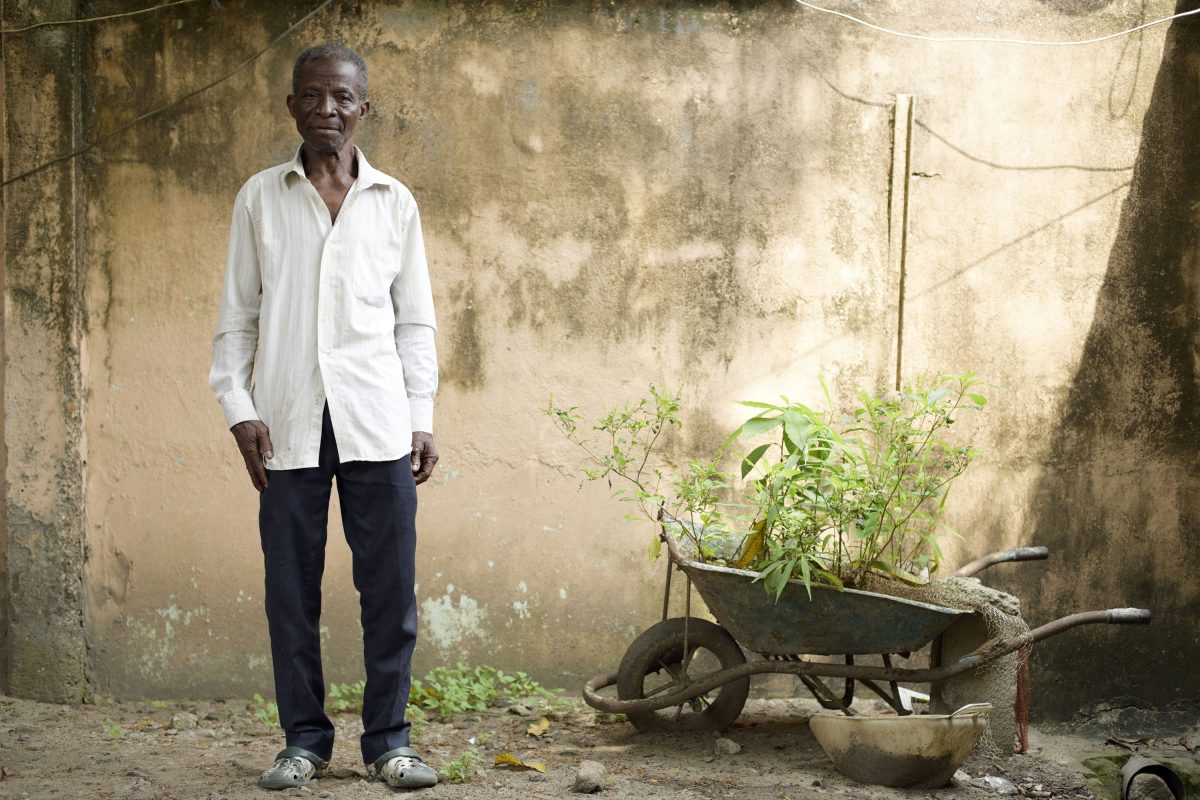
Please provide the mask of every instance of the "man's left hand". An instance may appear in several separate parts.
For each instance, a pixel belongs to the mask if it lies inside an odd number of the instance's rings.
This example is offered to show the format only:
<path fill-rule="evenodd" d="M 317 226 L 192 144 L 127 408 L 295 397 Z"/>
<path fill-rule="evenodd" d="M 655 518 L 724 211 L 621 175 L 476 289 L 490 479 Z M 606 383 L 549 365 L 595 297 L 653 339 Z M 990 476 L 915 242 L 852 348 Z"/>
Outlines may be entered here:
<path fill-rule="evenodd" d="M 418 431 L 412 433 L 411 467 L 416 485 L 424 483 L 430 477 L 439 458 L 431 433 Z"/>

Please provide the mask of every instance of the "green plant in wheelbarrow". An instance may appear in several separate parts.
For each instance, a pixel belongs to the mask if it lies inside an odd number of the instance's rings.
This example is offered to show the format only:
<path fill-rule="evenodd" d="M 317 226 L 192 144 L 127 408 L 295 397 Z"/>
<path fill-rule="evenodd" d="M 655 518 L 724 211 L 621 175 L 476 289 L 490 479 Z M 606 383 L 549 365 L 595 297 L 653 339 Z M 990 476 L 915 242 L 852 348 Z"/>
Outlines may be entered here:
<path fill-rule="evenodd" d="M 595 466 L 583 470 L 588 479 L 624 482 L 613 495 L 636 504 L 645 518 L 662 522 L 690 545 L 698 560 L 755 571 L 769 592 L 777 598 L 791 579 L 800 579 L 809 591 L 814 583 L 840 588 L 862 586 L 870 576 L 922 584 L 942 558 L 937 539 L 949 532 L 941 517 L 952 481 L 961 474 L 976 453 L 969 445 L 952 442 L 947 434 L 962 413 L 982 409 L 987 401 L 978 391 L 979 383 L 969 375 L 927 377 L 899 391 L 859 392 L 850 411 L 838 415 L 827 391 L 824 396 L 830 411 L 821 412 L 799 402 L 742 402 L 758 412 L 732 433 L 712 459 L 690 459 L 683 471 L 669 478 L 659 451 L 666 433 L 681 426 L 679 393 L 650 388 L 650 398 L 609 411 L 583 432 L 576 408 L 559 407 L 552 398 L 547 411 L 561 432 L 584 451 Z M 742 482 L 718 468 L 735 442 L 754 443 L 768 437 L 738 458 Z M 661 539 L 656 535 L 650 545 L 651 559 L 657 558 Z"/>
<path fill-rule="evenodd" d="M 897 392 L 858 393 L 853 409 L 846 415 L 817 411 L 799 402 L 742 403 L 760 411 L 732 435 L 750 441 L 771 433 L 772 440 L 755 447 L 740 459 L 742 477 L 749 480 L 753 511 L 749 532 L 732 566 L 756 570 L 769 592 L 778 597 L 791 578 L 800 578 L 807 588 L 814 582 L 840 587 L 862 587 L 869 577 L 881 576 L 912 584 L 925 583 L 942 558 L 938 539 L 950 532 L 941 517 L 953 481 L 964 471 L 976 453 L 969 445 L 952 441 L 948 433 L 962 413 L 981 410 L 987 402 L 970 374 L 928 378 Z"/>

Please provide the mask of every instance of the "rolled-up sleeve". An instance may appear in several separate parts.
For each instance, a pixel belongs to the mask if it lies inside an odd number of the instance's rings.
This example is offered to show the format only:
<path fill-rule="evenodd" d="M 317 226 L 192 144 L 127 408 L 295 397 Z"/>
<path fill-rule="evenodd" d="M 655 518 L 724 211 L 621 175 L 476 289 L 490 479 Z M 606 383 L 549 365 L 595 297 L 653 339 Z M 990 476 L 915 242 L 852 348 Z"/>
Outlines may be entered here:
<path fill-rule="evenodd" d="M 247 202 L 245 187 L 235 199 L 225 276 L 219 307 L 217 326 L 213 341 L 213 361 L 209 377 L 210 386 L 220 405 L 228 426 L 232 427 L 242 421 L 259 419 L 251 394 L 251 384 L 258 341 L 258 327 L 261 302 L 261 277 L 255 233 L 255 224 Z"/>
<path fill-rule="evenodd" d="M 402 231 L 401 268 L 391 287 L 391 295 L 395 317 L 395 334 L 396 348 L 402 364 L 410 412 L 412 430 L 433 433 L 433 403 L 438 381 L 438 374 L 435 339 L 436 327 L 432 293 L 418 210 L 414 201 L 405 215 Z"/>

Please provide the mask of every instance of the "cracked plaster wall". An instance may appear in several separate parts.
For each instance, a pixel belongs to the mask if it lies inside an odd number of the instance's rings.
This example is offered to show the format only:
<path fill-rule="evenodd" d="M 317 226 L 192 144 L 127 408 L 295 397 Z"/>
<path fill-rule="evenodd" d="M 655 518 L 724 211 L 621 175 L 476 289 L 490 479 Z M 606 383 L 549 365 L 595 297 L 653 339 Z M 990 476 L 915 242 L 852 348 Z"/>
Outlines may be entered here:
<path fill-rule="evenodd" d="M 270 690 L 254 496 L 205 382 L 231 199 L 247 175 L 290 158 L 297 141 L 283 107 L 293 56 L 306 44 L 334 37 L 363 52 L 371 68 L 373 114 L 359 140 L 373 163 L 409 184 L 421 204 L 439 314 L 443 383 L 436 424 L 442 464 L 421 495 L 419 589 L 424 629 L 417 669 L 460 660 L 526 670 L 551 685 L 570 687 L 615 665 L 631 638 L 657 616 L 662 571 L 645 563 L 649 527 L 626 522 L 604 486 L 580 485 L 577 457 L 539 413 L 550 393 L 589 410 L 639 395 L 649 381 L 686 387 L 686 426 L 670 447 L 678 455 L 709 452 L 740 419 L 736 398 L 816 397 L 822 375 L 837 392 L 894 379 L 898 278 L 887 259 L 893 95 L 916 95 L 904 348 L 904 369 L 974 370 L 995 385 L 978 437 L 985 456 L 956 493 L 953 522 L 966 539 L 948 546 L 950 562 L 1030 541 L 1052 445 L 1096 309 L 1159 64 L 1163 36 L 1152 33 L 1092 49 L 940 46 L 891 39 L 779 2 L 682 4 L 374 2 L 336 6 L 222 85 L 124 134 L 82 162 L 80 262 L 86 326 L 77 336 L 86 370 L 86 618 L 94 685 L 122 696 L 194 696 Z M 87 138 L 198 86 L 280 33 L 309 5 L 229 1 L 216 10 L 203 3 L 92 27 L 82 43 L 82 122 Z M 1043 38 L 1082 38 L 1127 26 L 1142 8 L 1131 0 L 1077 4 L 1023 0 L 1014 4 L 875 3 L 870 13 L 896 27 L 950 34 L 978 30 Z M 333 509 L 323 631 L 329 680 L 354 680 L 361 666 L 356 596 Z M 1161 602 L 1161 598 L 1103 596 L 1075 582 L 1071 549 L 1050 565 L 1023 566 L 1022 588 L 1032 620 L 1070 608 Z M 1035 688 L 1047 714 L 1067 717 L 1086 700 L 1120 694 L 1101 662 L 1072 670 L 1035 654 Z M 13 228 L 9 222 L 8 387 L 40 351 L 14 334 Z M 1196 580 L 1170 522 L 1155 577 L 1167 584 Z M 1074 648 L 1119 653 L 1114 631 L 1073 632 Z M 41 429 L 19 417 L 8 425 L 10 513 L 15 439 Z M 1165 702 L 1175 689 L 1146 679 L 1135 690 L 1144 702 Z M 43 174 L 51 198 L 72 198 L 62 171 Z M 52 432 L 74 417 L 61 399 L 45 408 Z M 1155 488 L 1168 495 L 1190 478 L 1186 470 Z M 1195 598 L 1166 606 L 1169 616 L 1197 610 Z M 1148 4 L 1148 17 L 1173 10 L 1162 1 Z M 31 448 L 46 463 L 53 441 Z M 47 213 L 44 200 L 21 214 Z"/>
<path fill-rule="evenodd" d="M 82 573 L 85 554 L 83 523 L 85 445 L 82 415 L 86 366 L 80 345 L 83 310 L 77 252 L 84 242 L 79 222 L 79 169 L 75 165 L 44 172 L 4 191 L 4 352 L 5 530 L 0 612 L 4 666 L 3 685 L 15 693 L 46 700 L 81 700 L 88 690 Z M 73 148 L 79 134 L 80 67 L 77 37 L 72 30 L 61 29 L 26 38 L 5 38 L 3 60 L 4 176 L 12 175 Z M 40 13 L 68 17 L 76 11 L 72 2 L 9 2 L 4 5 L 3 27 L 35 20 Z"/>

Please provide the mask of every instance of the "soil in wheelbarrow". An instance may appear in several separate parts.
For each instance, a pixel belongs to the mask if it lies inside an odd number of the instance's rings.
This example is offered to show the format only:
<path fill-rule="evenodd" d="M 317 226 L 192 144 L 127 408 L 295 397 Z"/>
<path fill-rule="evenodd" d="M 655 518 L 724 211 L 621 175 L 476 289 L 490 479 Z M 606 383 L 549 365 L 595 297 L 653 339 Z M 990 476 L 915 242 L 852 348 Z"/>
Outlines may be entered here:
<path fill-rule="evenodd" d="M 937 791 L 910 792 L 855 784 L 836 774 L 809 731 L 807 720 L 816 708 L 806 700 L 751 700 L 740 720 L 724 734 L 741 751 L 717 754 L 712 736 L 642 735 L 620 717 L 597 713 L 574 699 L 496 709 L 425 723 L 414 743 L 434 765 L 444 769 L 458 764 L 462 783 L 445 783 L 416 795 L 437 798 L 562 798 L 570 795 L 582 762 L 592 761 L 604 766 L 602 798 L 754 798 L 985 798 L 995 793 L 960 783 Z M 347 714 L 336 717 L 338 741 L 330 775 L 302 788 L 269 793 L 254 786 L 259 772 L 283 745 L 279 733 L 259 720 L 245 701 L 178 703 L 99 703 L 76 706 L 50 705 L 0 696 L 0 800 L 54 798 L 223 799 L 281 797 L 363 798 L 391 796 L 392 789 L 368 781 L 357 754 L 358 717 Z M 1007 778 L 1027 797 L 1092 798 L 1076 753 L 1062 750 L 1054 736 L 1036 737 L 1034 752 L 1009 759 L 972 758 L 963 767 L 971 777 L 990 775 Z M 545 772 L 493 768 L 502 753 L 545 766 Z M 1060 737 L 1076 750 L 1085 744 L 1103 750 L 1103 742 Z"/>

